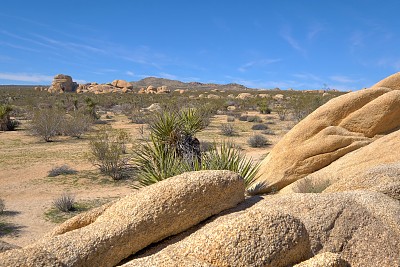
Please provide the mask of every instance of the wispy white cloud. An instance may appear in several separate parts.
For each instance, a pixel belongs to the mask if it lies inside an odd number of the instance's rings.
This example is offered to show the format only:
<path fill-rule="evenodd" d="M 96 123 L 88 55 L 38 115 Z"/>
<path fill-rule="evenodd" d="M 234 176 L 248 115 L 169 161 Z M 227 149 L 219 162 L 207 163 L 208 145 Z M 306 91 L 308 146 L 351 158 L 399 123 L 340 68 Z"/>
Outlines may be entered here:
<path fill-rule="evenodd" d="M 35 83 L 46 82 L 50 82 L 53 80 L 53 76 L 39 74 L 19 73 L 0 73 L 0 79 L 11 81 L 16 81 L 31 82 Z"/>
<path fill-rule="evenodd" d="M 9 32 L 4 30 L 1 30 L 0 33 L 3 35 L 5 35 L 13 38 L 16 39 L 27 42 L 41 46 L 46 48 L 55 49 L 55 47 L 39 41 L 29 38 L 25 37 L 15 34 Z"/>
<path fill-rule="evenodd" d="M 259 67 L 282 61 L 283 60 L 278 58 L 276 59 L 264 59 L 252 61 L 248 62 L 244 64 L 238 68 L 238 71 L 242 72 L 246 72 L 249 68 L 255 67 Z"/>
<path fill-rule="evenodd" d="M 318 22 L 314 22 L 314 23 L 310 25 L 307 35 L 307 37 L 310 41 L 311 40 L 317 37 L 317 35 L 323 31 L 324 29 L 323 25 L 322 24 Z"/>
<path fill-rule="evenodd" d="M 134 72 L 130 71 L 126 71 L 125 74 L 129 76 L 134 77 L 135 76 Z"/>
<path fill-rule="evenodd" d="M 157 76 L 161 78 L 172 79 L 172 80 L 176 80 L 179 78 L 175 75 L 171 74 L 162 72 L 161 74 L 160 72 Z"/>
<path fill-rule="evenodd" d="M 9 47 L 20 50 L 23 50 L 31 52 L 42 52 L 39 50 L 33 49 L 29 47 L 18 45 L 12 43 L 0 41 L 0 45 L 6 46 Z"/>
<path fill-rule="evenodd" d="M 286 26 L 282 28 L 280 32 L 280 36 L 294 49 L 300 52 L 301 54 L 306 55 L 306 50 L 299 44 L 298 40 L 297 40 L 293 37 L 291 27 L 287 26 Z"/>
<path fill-rule="evenodd" d="M 293 77 L 304 80 L 309 80 L 313 81 L 322 82 L 323 80 L 318 76 L 314 74 L 310 73 L 295 73 L 297 74 L 292 74 Z"/>
<path fill-rule="evenodd" d="M 331 80 L 335 82 L 344 83 L 356 83 L 362 81 L 362 79 L 355 79 L 347 76 L 341 75 L 334 75 L 329 77 L 330 79 Z"/>

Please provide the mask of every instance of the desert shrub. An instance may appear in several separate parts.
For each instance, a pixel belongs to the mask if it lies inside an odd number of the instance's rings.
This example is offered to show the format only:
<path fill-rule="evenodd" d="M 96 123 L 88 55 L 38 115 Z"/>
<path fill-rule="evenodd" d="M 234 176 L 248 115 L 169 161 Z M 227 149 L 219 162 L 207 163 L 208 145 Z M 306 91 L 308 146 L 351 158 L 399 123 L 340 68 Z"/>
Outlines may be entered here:
<path fill-rule="evenodd" d="M 211 150 L 214 148 L 214 143 L 212 142 L 205 141 L 201 141 L 200 144 L 200 149 L 201 153 L 210 151 Z"/>
<path fill-rule="evenodd" d="M 257 134 L 249 138 L 248 141 L 249 146 L 255 148 L 264 147 L 268 145 L 268 141 L 264 136 Z"/>
<path fill-rule="evenodd" d="M 263 131 L 260 133 L 267 135 L 275 135 L 275 132 L 270 129 L 267 129 Z"/>
<path fill-rule="evenodd" d="M 139 124 L 145 124 L 149 122 L 149 117 L 148 115 L 144 113 L 139 110 L 134 110 L 130 113 L 129 118 L 132 123 Z"/>
<path fill-rule="evenodd" d="M 306 95 L 302 95 L 291 98 L 289 103 L 288 104 L 291 108 L 292 113 L 295 120 L 295 121 L 299 122 L 300 121 L 307 116 L 324 103 L 324 100 L 319 96 L 315 96 L 304 94 Z"/>
<path fill-rule="evenodd" d="M 66 118 L 64 122 L 64 127 L 63 131 L 64 135 L 70 136 L 73 137 L 80 138 L 81 135 L 90 130 L 90 128 L 93 122 L 93 119 L 89 115 L 82 113 L 78 111 L 74 111 L 71 115 Z"/>
<path fill-rule="evenodd" d="M 225 124 L 221 124 L 220 129 L 220 134 L 221 134 L 225 136 L 235 136 L 237 134 L 234 128 L 233 124 L 227 123 L 223 123 Z"/>
<path fill-rule="evenodd" d="M 287 107 L 283 106 L 277 106 L 275 109 L 276 113 L 277 111 L 278 116 L 281 121 L 285 121 L 286 120 L 288 115 L 289 115 L 290 111 Z"/>
<path fill-rule="evenodd" d="M 0 214 L 2 214 L 5 208 L 4 200 L 0 198 Z"/>
<path fill-rule="evenodd" d="M 251 129 L 254 130 L 264 130 L 268 129 L 268 126 L 265 124 L 254 124 Z"/>
<path fill-rule="evenodd" d="M 242 115 L 238 118 L 239 120 L 240 121 L 247 121 L 248 115 Z"/>
<path fill-rule="evenodd" d="M 11 113 L 13 109 L 8 105 L 1 105 L 0 103 L 0 131 L 13 131 L 19 124 L 19 122 L 10 118 L 10 113 Z"/>
<path fill-rule="evenodd" d="M 247 116 L 247 122 L 254 122 L 261 123 L 262 121 L 262 119 L 258 116 Z"/>
<path fill-rule="evenodd" d="M 127 156 L 123 156 L 126 152 L 126 144 L 129 140 L 129 135 L 125 131 L 112 129 L 111 127 L 103 126 L 91 139 L 89 143 L 89 150 L 88 157 L 92 164 L 98 167 L 100 171 L 106 174 L 111 176 L 114 180 L 118 180 L 123 178 L 123 170 L 127 167 L 129 159 Z"/>
<path fill-rule="evenodd" d="M 67 165 L 60 165 L 62 166 L 58 166 L 51 169 L 48 174 L 48 177 L 53 177 L 61 175 L 66 175 L 75 174 L 78 172 Z"/>
<path fill-rule="evenodd" d="M 260 103 L 258 105 L 258 109 L 261 114 L 270 114 L 272 110 L 269 108 L 267 103 L 265 102 Z"/>
<path fill-rule="evenodd" d="M 235 121 L 235 117 L 233 116 L 227 116 L 227 122 L 234 122 Z"/>
<path fill-rule="evenodd" d="M 66 193 L 63 193 L 61 196 L 53 200 L 53 203 L 54 207 L 60 211 L 65 212 L 69 212 L 74 210 L 74 205 L 75 203 L 74 196 L 71 195 Z"/>
<path fill-rule="evenodd" d="M 46 142 L 50 142 L 57 135 L 62 134 L 63 130 L 63 125 L 65 121 L 65 117 L 63 112 L 59 110 L 54 108 L 48 109 L 39 109 L 35 111 L 33 117 L 31 121 L 31 129 L 34 135 L 39 136 L 45 140 Z"/>

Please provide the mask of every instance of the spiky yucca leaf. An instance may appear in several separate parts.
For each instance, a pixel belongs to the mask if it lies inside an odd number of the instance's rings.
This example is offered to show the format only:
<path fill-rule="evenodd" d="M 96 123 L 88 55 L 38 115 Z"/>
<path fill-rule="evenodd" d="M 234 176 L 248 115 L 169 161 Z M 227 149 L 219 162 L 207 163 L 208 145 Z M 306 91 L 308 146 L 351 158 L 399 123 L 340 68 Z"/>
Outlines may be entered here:
<path fill-rule="evenodd" d="M 254 164 L 251 158 L 248 158 L 236 148 L 231 144 L 225 142 L 219 145 L 215 144 L 213 149 L 203 155 L 203 160 L 204 164 L 203 169 L 212 170 L 230 170 L 237 173 L 242 176 L 245 182 L 246 188 L 248 188 L 254 182 L 256 173 L 257 173 L 260 164 Z"/>
<path fill-rule="evenodd" d="M 138 188 L 152 184 L 176 175 L 182 173 L 180 165 L 180 161 L 173 150 L 169 149 L 167 145 L 163 143 L 159 142 L 153 137 L 152 137 L 150 142 L 141 145 L 136 149 L 133 155 L 133 160 L 135 165 L 138 169 L 138 177 L 139 185 L 135 187 Z"/>

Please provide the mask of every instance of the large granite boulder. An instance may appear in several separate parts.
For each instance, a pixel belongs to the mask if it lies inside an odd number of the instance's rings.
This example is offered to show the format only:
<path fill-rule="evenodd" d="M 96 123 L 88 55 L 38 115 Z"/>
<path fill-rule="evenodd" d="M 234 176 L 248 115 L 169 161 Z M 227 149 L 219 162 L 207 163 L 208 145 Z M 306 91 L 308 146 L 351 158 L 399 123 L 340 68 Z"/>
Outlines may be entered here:
<path fill-rule="evenodd" d="M 52 84 L 48 90 L 50 92 L 60 93 L 63 92 L 73 92 L 77 89 L 78 85 L 77 83 L 73 82 L 72 77 L 67 75 L 61 74 L 57 74 L 53 79 Z"/>
<path fill-rule="evenodd" d="M 187 173 L 162 181 L 131 194 L 113 204 L 104 210 L 99 210 L 88 219 L 81 223 L 72 224 L 68 222 L 66 227 L 60 226 L 61 231 L 54 231 L 52 236 L 43 239 L 25 248 L 7 251 L 0 254 L 0 266 L 55 266 L 59 263 L 65 266 L 114 266 L 124 259 L 151 244 L 172 235 L 177 234 L 224 210 L 235 206 L 244 200 L 244 181 L 240 176 L 229 171 L 204 171 Z"/>
<path fill-rule="evenodd" d="M 130 83 L 124 80 L 115 80 L 111 83 L 114 87 L 121 88 L 133 89 L 133 85 Z"/>
<path fill-rule="evenodd" d="M 349 191 L 345 192 L 314 194 L 291 194 L 266 196 L 264 200 L 257 203 L 252 209 L 261 209 L 267 214 L 275 210 L 288 214 L 297 218 L 304 224 L 308 233 L 311 245 L 311 249 L 314 254 L 319 254 L 327 252 L 336 253 L 352 266 L 400 266 L 400 208 L 399 201 L 379 192 L 361 191 Z"/>
<path fill-rule="evenodd" d="M 345 155 L 328 166 L 294 182 L 282 189 L 279 193 L 309 193 L 332 192 L 355 190 L 368 190 L 385 192 L 395 198 L 400 199 L 400 194 L 397 192 L 400 188 L 396 183 L 400 183 L 400 153 L 396 153 L 400 148 L 400 130 L 399 130 L 380 138 L 368 145 Z"/>
<path fill-rule="evenodd" d="M 400 125 L 400 92 L 398 84 L 400 72 L 378 83 L 371 88 L 350 93 L 333 99 L 319 108 L 299 123 L 288 133 L 283 137 L 262 162 L 257 177 L 258 184 L 255 193 L 264 193 L 279 190 L 295 181 L 323 168 L 350 152 L 370 144 L 382 136 L 399 129 Z"/>
<path fill-rule="evenodd" d="M 173 243 L 155 254 L 133 260 L 122 266 L 126 267 L 141 266 L 184 266 L 204 266 L 262 266 L 269 267 L 288 266 L 306 259 L 310 258 L 310 245 L 307 232 L 303 224 L 297 219 L 289 215 L 274 211 L 269 213 L 262 212 L 258 210 L 248 210 L 229 214 L 215 219 L 180 241 Z"/>

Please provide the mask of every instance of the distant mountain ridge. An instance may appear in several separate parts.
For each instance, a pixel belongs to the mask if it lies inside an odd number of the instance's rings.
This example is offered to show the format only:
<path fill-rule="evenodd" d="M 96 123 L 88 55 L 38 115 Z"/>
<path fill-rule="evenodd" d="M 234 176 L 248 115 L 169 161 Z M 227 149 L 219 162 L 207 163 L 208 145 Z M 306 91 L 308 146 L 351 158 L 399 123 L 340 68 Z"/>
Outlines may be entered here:
<path fill-rule="evenodd" d="M 224 90 L 251 90 L 251 89 L 243 85 L 238 84 L 234 83 L 226 84 L 204 83 L 196 82 L 189 82 L 187 83 L 176 80 L 167 79 L 163 78 L 152 77 L 148 77 L 141 80 L 135 82 L 135 81 L 130 82 L 134 88 L 146 88 L 149 86 L 159 87 L 162 86 L 167 86 L 172 89 L 202 89 L 207 90 L 211 89 Z"/>

